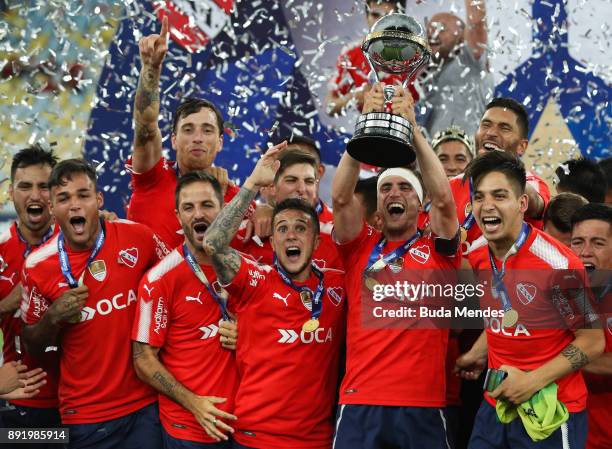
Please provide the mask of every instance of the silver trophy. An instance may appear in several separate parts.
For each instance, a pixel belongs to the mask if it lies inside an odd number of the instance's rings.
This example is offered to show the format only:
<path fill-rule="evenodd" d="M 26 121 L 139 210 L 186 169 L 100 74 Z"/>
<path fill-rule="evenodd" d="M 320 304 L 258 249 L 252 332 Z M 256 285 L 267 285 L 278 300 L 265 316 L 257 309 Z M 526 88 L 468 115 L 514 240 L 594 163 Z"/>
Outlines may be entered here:
<path fill-rule="evenodd" d="M 378 82 L 379 72 L 406 75 L 402 85 L 405 88 L 412 77 L 428 63 L 431 52 L 422 27 L 415 19 L 405 14 L 395 13 L 383 17 L 375 23 L 362 44 L 362 50 Z M 354 158 L 365 163 L 382 167 L 392 167 L 408 165 L 414 161 L 416 157 L 412 141 L 413 131 L 411 123 L 401 116 L 385 112 L 372 112 L 360 115 L 355 128 L 355 133 L 347 145 L 347 151 Z M 391 103 L 395 90 L 394 85 L 385 85 L 384 90 L 385 103 Z"/>

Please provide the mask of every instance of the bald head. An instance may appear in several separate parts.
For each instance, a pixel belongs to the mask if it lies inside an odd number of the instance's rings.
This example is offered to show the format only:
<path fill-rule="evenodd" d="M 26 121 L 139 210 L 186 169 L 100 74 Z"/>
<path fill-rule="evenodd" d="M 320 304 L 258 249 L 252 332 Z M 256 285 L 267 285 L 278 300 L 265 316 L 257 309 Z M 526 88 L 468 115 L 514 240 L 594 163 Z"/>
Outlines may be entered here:
<path fill-rule="evenodd" d="M 453 14 L 446 12 L 435 14 L 428 23 L 427 30 L 428 39 L 432 50 L 432 56 L 434 60 L 446 59 L 456 46 L 463 41 L 465 26 L 464 22 L 460 18 Z"/>

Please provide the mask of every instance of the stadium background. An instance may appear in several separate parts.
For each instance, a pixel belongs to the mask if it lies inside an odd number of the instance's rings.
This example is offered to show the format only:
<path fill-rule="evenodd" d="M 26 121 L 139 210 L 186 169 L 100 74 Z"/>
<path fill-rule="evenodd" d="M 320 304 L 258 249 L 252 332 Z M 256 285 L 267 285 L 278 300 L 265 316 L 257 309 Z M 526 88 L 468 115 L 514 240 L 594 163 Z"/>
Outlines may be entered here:
<path fill-rule="evenodd" d="M 29 143 L 42 142 L 52 146 L 62 158 L 82 155 L 100 164 L 98 169 L 107 207 L 121 214 L 129 193 L 129 176 L 123 168 L 132 144 L 132 104 L 140 66 L 137 43 L 141 36 L 159 31 L 159 6 L 171 9 L 171 24 L 188 26 L 174 32 L 162 75 L 162 128 L 165 149 L 169 150 L 170 113 L 184 96 L 196 95 L 211 99 L 221 107 L 227 121 L 224 149 L 215 163 L 226 168 L 237 182 L 247 174 L 267 142 L 292 133 L 309 134 L 320 143 L 324 162 L 333 168 L 353 127 L 355 112 L 341 119 L 330 119 L 323 111 L 322 102 L 341 48 L 366 34 L 363 0 L 212 0 L 155 2 L 147 0 L 25 0 L 0 0 L 0 186 L 1 222 L 15 218 L 11 203 L 6 203 L 10 156 Z M 553 172 L 559 162 L 581 154 L 598 159 L 609 155 L 611 138 L 611 95 L 612 67 L 610 61 L 612 29 L 606 18 L 612 13 L 610 0 L 486 0 L 489 26 L 489 56 L 498 92 L 521 101 L 530 114 L 530 147 L 524 161 L 553 185 Z M 451 11 L 464 17 L 463 0 L 408 1 L 407 12 L 422 21 L 438 11 Z M 322 186 L 322 196 L 327 199 L 332 175 L 328 172 Z"/>

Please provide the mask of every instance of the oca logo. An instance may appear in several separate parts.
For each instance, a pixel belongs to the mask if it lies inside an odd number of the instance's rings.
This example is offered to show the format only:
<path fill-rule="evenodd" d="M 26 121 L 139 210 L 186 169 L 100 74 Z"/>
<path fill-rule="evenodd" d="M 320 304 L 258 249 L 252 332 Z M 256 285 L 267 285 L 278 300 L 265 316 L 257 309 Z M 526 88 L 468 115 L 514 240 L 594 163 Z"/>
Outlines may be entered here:
<path fill-rule="evenodd" d="M 298 339 L 305 344 L 331 342 L 333 337 L 332 329 L 319 328 L 312 332 L 306 332 L 302 330 L 299 334 L 292 329 L 277 329 L 281 335 L 277 343 L 288 344 L 295 343 Z"/>
<path fill-rule="evenodd" d="M 137 297 L 134 291 L 130 289 L 126 299 L 124 293 L 120 293 L 114 296 L 110 299 L 102 299 L 98 301 L 94 307 L 85 306 L 81 311 L 81 321 L 87 321 L 92 319 L 97 314 L 104 316 L 109 314 L 114 310 L 119 310 L 127 308 L 131 304 L 137 302 Z"/>

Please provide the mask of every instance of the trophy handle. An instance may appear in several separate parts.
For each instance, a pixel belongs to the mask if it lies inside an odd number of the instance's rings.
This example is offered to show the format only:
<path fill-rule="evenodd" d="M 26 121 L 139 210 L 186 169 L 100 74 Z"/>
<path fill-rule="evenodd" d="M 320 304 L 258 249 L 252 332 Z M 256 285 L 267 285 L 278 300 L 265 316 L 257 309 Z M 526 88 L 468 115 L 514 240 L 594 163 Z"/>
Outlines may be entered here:
<path fill-rule="evenodd" d="M 369 55 L 365 52 L 363 52 L 364 55 L 370 67 L 370 72 L 368 76 L 369 78 L 369 82 L 380 82 L 377 71 L 376 71 Z"/>

